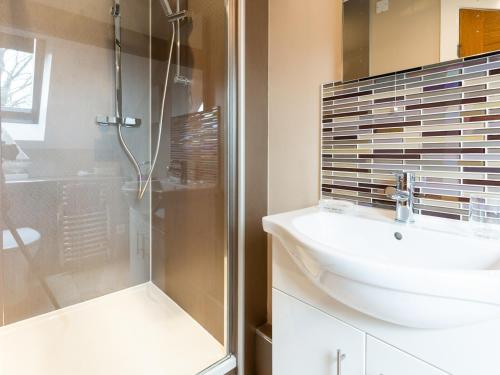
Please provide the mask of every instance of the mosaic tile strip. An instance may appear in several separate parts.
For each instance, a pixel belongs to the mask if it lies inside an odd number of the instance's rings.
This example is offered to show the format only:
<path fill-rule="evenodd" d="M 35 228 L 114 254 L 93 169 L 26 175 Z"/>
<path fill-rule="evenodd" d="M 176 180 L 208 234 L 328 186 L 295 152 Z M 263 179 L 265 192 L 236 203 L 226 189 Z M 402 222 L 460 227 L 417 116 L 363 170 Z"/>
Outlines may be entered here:
<path fill-rule="evenodd" d="M 470 195 L 476 193 L 500 193 L 500 52 L 492 53 L 349 82 L 326 83 L 322 87 L 322 197 L 351 200 L 358 204 L 388 208 L 394 207 L 395 203 L 384 195 L 385 187 L 395 185 L 394 172 L 401 170 L 413 171 L 417 174 L 416 197 L 416 213 L 461 220 L 468 220 Z"/>
<path fill-rule="evenodd" d="M 184 173 L 186 179 L 192 182 L 199 182 L 215 184 L 219 182 L 220 158 L 219 160 L 220 138 L 219 132 L 220 116 L 220 107 L 214 107 L 209 110 L 204 112 L 200 112 L 179 116 L 174 118 L 170 131 L 170 140 L 171 148 L 170 153 L 171 175 L 182 179 Z"/>

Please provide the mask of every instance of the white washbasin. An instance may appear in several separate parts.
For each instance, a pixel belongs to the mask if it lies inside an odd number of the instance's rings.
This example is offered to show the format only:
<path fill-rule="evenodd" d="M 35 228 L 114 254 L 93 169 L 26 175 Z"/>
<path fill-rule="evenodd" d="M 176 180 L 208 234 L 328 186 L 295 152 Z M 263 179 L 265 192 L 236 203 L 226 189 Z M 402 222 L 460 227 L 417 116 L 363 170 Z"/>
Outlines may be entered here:
<path fill-rule="evenodd" d="M 339 214 L 312 208 L 265 217 L 263 223 L 265 231 L 277 237 L 304 273 L 319 287 L 335 299 L 368 315 L 396 324 L 418 328 L 444 328 L 460 326 L 500 317 L 500 241 L 481 238 L 474 235 L 470 223 L 417 215 L 415 224 L 402 224 L 394 222 L 394 211 L 357 206 L 350 214 Z M 403 235 L 401 240 L 396 239 L 395 232 Z"/>

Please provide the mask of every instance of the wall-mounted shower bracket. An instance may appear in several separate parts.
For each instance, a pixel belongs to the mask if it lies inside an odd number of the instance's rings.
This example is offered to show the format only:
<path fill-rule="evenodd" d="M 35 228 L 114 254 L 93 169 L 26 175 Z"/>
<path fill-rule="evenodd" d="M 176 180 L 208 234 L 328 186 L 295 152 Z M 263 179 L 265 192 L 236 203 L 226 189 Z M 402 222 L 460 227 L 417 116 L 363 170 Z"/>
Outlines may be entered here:
<path fill-rule="evenodd" d="M 179 11 L 168 16 L 168 21 L 171 22 L 181 21 L 187 17 L 187 11 L 185 10 L 181 10 L 183 11 Z"/>
<path fill-rule="evenodd" d="M 174 78 L 174 83 L 183 85 L 188 86 L 192 84 L 192 80 L 184 76 L 182 76 L 179 72 Z"/>
<path fill-rule="evenodd" d="M 117 2 L 112 6 L 111 10 L 111 14 L 113 17 L 117 17 L 120 16 L 120 4 L 121 3 Z"/>
<path fill-rule="evenodd" d="M 121 118 L 113 116 L 97 116 L 96 119 L 96 123 L 101 126 L 119 125 L 120 124 L 124 126 L 125 127 L 139 127 L 143 121 L 139 118 L 135 118 L 129 117 Z"/>

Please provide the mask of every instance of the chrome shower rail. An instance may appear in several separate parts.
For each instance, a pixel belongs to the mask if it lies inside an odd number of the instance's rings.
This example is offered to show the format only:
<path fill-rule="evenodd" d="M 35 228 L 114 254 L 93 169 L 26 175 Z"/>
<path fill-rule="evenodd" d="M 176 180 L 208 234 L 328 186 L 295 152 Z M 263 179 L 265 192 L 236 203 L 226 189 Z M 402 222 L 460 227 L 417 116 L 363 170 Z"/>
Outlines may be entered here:
<path fill-rule="evenodd" d="M 180 0 L 176 0 L 176 13 L 172 14 L 169 18 L 169 22 L 176 23 L 177 34 L 176 43 L 177 51 L 176 58 L 177 62 L 176 67 L 176 73 L 174 77 L 174 83 L 183 85 L 188 86 L 192 84 L 192 81 L 188 77 L 181 75 L 181 21 L 187 17 L 187 10 L 182 10 L 181 12 L 180 5 Z"/>
<path fill-rule="evenodd" d="M 121 14 L 120 1 L 116 0 L 111 10 L 111 14 L 114 19 L 114 36 L 115 58 L 115 116 L 97 116 L 96 119 L 97 124 L 102 126 L 117 125 L 122 125 L 126 127 L 137 127 L 141 125 L 141 118 L 123 117 L 122 89 L 121 58 Z"/>

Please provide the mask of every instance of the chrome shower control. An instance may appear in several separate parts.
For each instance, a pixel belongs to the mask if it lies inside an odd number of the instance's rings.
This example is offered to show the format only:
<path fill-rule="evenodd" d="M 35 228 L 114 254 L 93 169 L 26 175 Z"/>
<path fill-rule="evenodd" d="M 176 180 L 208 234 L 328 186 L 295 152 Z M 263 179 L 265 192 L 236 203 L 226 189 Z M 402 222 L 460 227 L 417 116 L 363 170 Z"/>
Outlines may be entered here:
<path fill-rule="evenodd" d="M 121 118 L 114 116 L 97 116 L 96 119 L 96 123 L 101 126 L 119 125 L 120 123 L 125 127 L 138 127 L 142 124 L 142 120 L 138 118 L 133 118 L 129 117 Z"/>

